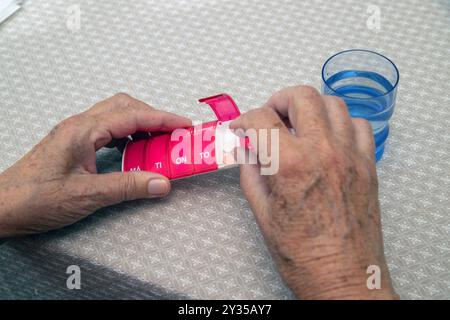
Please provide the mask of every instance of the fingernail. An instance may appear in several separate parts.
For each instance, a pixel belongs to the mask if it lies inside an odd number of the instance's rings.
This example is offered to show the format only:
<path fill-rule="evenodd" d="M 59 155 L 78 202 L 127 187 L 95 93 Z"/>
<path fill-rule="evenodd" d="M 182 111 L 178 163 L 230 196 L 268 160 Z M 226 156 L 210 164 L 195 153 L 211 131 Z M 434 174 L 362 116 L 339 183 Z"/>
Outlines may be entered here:
<path fill-rule="evenodd" d="M 162 179 L 153 179 L 149 181 L 148 186 L 148 192 L 150 196 L 162 196 L 166 194 L 169 190 L 169 184 L 166 180 Z"/>

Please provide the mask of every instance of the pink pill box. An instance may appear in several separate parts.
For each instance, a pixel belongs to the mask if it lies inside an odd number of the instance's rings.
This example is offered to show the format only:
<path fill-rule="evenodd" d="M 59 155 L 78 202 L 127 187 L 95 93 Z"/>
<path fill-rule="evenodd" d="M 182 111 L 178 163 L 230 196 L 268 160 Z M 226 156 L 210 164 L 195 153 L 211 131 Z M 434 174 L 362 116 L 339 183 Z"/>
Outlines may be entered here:
<path fill-rule="evenodd" d="M 129 141 L 124 150 L 122 161 L 122 171 L 149 171 L 163 175 L 170 179 L 178 179 L 232 167 L 237 165 L 234 149 L 241 147 L 249 148 L 248 138 L 241 138 L 235 135 L 229 128 L 229 123 L 240 115 L 240 111 L 231 97 L 226 93 L 198 100 L 201 102 L 209 104 L 216 115 L 217 120 L 186 128 L 177 129 L 171 132 L 159 133 L 151 133 L 149 138 Z"/>

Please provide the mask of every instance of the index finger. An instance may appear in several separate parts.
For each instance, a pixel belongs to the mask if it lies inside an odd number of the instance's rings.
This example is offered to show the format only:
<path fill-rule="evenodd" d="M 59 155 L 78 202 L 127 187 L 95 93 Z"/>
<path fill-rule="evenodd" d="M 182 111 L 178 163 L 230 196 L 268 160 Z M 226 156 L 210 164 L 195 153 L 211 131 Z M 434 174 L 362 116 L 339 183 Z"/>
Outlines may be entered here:
<path fill-rule="evenodd" d="M 271 97 L 266 104 L 266 106 L 273 109 L 283 116 L 288 118 L 292 126 L 295 130 L 297 136 L 314 135 L 322 137 L 330 134 L 330 125 L 325 104 L 320 93 L 314 88 L 307 86 L 296 86 L 286 88 L 278 92 Z"/>

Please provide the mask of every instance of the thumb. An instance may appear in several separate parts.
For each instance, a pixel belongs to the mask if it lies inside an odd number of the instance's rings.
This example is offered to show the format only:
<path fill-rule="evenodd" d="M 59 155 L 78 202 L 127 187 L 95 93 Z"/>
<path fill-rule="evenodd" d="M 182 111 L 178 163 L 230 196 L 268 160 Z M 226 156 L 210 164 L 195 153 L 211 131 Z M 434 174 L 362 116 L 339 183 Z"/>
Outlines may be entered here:
<path fill-rule="evenodd" d="M 168 194 L 171 188 L 169 180 L 164 176 L 154 173 L 140 171 L 142 172 L 118 172 L 103 174 L 90 175 L 88 182 L 95 191 L 98 198 L 99 203 L 103 206 L 111 205 L 125 201 L 146 198 L 162 197 Z"/>

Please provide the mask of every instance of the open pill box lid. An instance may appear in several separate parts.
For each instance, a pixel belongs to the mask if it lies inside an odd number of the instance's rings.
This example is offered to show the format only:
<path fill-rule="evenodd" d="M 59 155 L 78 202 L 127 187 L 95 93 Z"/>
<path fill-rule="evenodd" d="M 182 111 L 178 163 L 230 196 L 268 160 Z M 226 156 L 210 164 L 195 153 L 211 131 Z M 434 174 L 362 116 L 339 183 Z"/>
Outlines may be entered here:
<path fill-rule="evenodd" d="M 240 111 L 234 101 L 228 94 L 224 94 L 217 95 L 205 98 L 199 100 L 199 102 L 209 104 L 212 109 L 216 115 L 217 119 L 224 122 L 226 121 L 230 121 L 236 118 L 240 115 Z"/>

